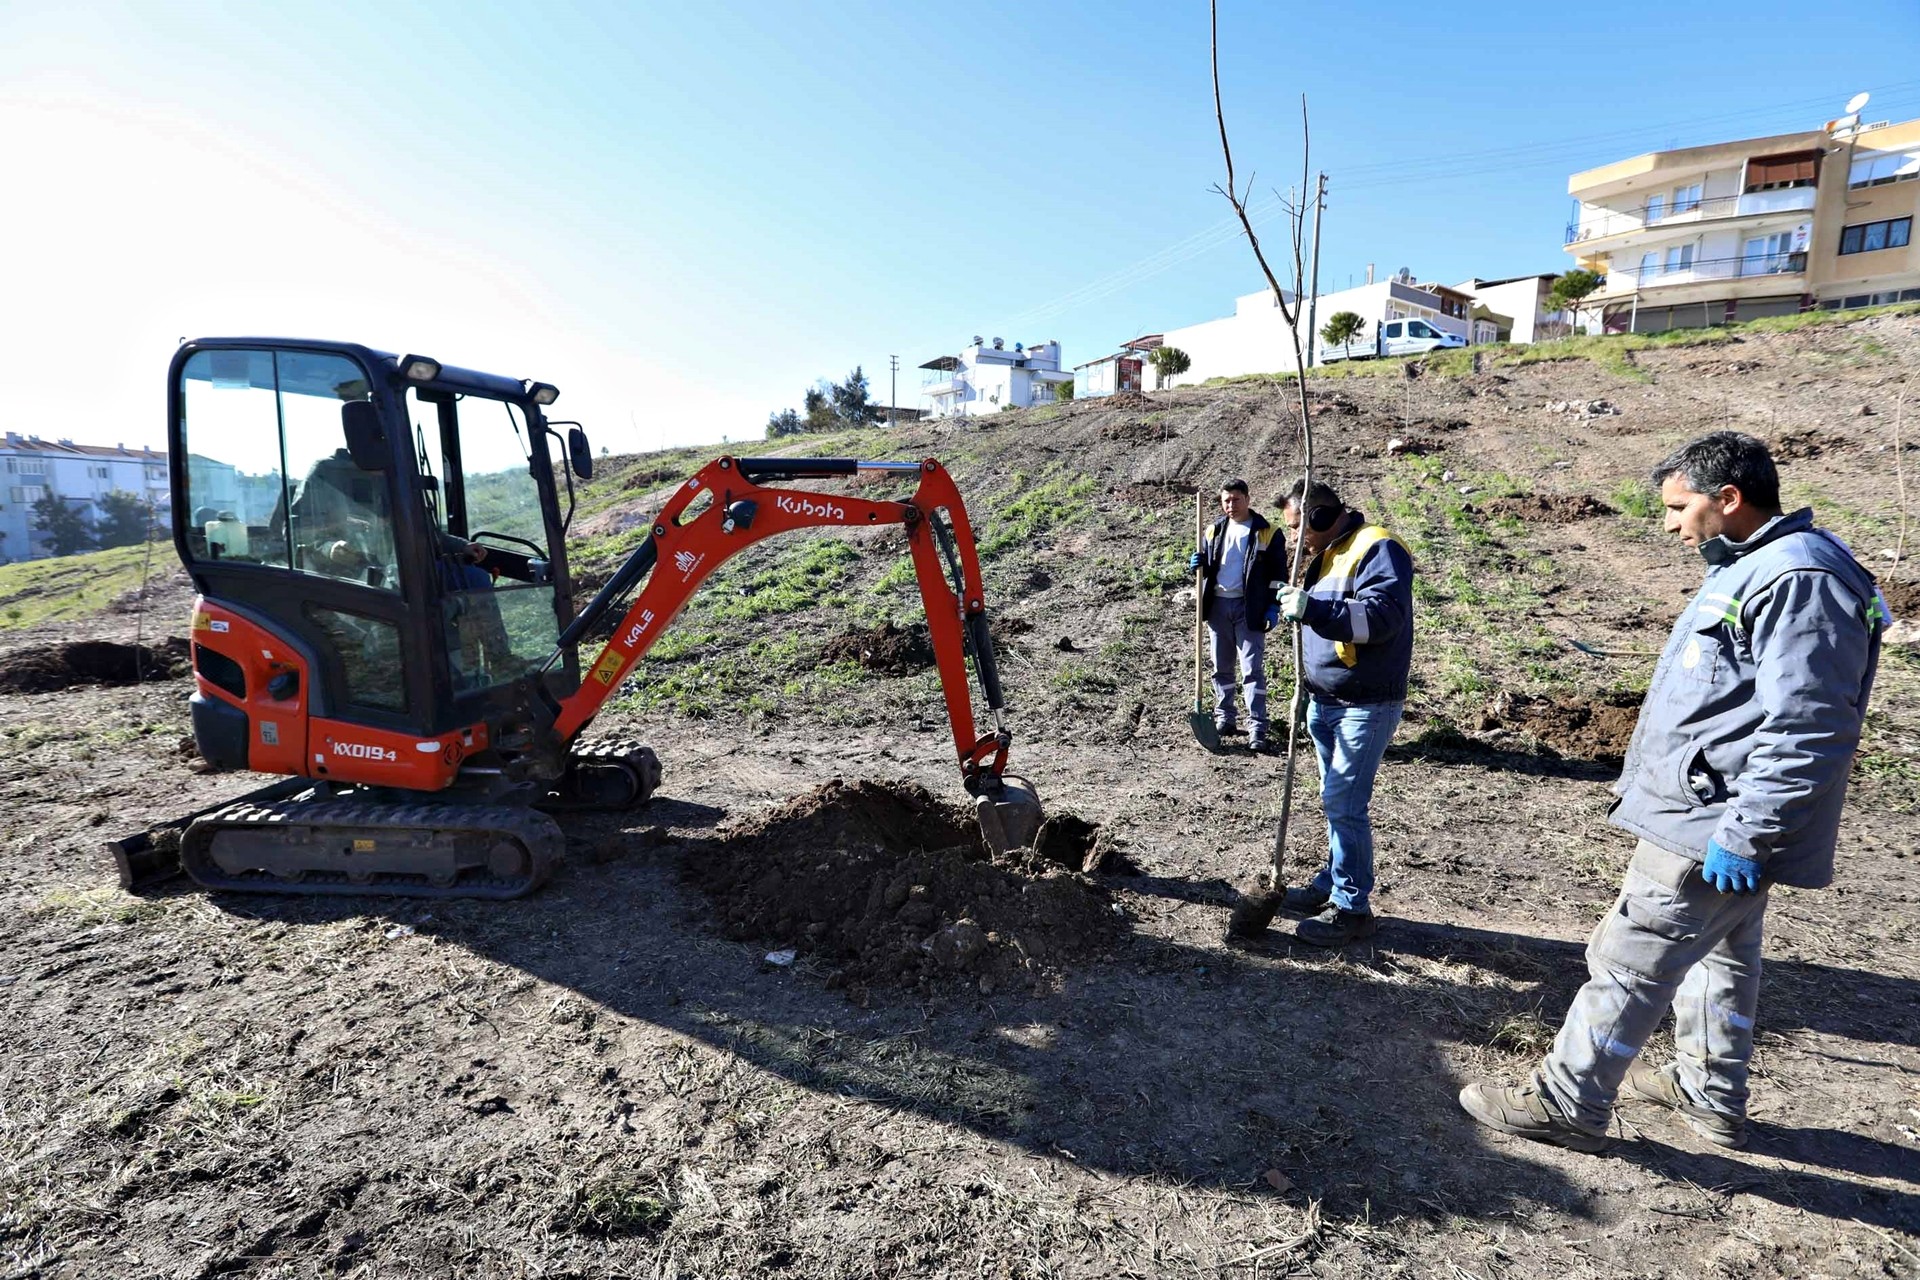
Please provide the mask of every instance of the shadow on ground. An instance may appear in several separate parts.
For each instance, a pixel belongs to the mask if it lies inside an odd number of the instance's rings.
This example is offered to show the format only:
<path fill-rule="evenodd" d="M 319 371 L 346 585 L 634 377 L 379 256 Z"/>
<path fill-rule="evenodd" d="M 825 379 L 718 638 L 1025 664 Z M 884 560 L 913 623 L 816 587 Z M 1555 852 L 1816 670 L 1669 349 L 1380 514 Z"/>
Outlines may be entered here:
<path fill-rule="evenodd" d="M 1455 1214 L 1485 1218 L 1531 1205 L 1590 1215 L 1591 1191 L 1555 1166 L 1567 1160 L 1618 1159 L 1719 1191 L 1742 1190 L 1827 1217 L 1907 1231 L 1920 1225 L 1920 1181 L 1908 1151 L 1853 1133 L 1759 1125 L 1755 1150 L 1812 1167 L 1789 1170 L 1646 1138 L 1618 1144 L 1609 1156 L 1543 1159 L 1539 1150 L 1477 1129 L 1457 1108 L 1456 1048 L 1485 1046 L 1494 1027 L 1521 1012 L 1561 1010 L 1585 973 L 1578 944 L 1469 928 L 1392 921 L 1372 947 L 1330 956 L 1281 941 L 1240 950 L 1199 949 L 1136 933 L 1101 962 L 1080 967 L 1057 993 L 994 998 L 877 993 L 866 1009 L 823 987 L 822 974 L 765 965 L 762 946 L 722 942 L 702 916 L 706 902 L 679 882 L 676 852 L 663 847 L 613 865 L 575 868 L 535 898 L 513 904 L 438 903 L 423 931 L 586 997 L 612 1012 L 703 1041 L 813 1091 L 855 1096 L 969 1127 L 989 1138 L 1116 1175 L 1249 1189 L 1275 1168 L 1333 1213 L 1370 1214 L 1373 1220 Z M 1810 1029 L 1869 1043 L 1919 1044 L 1920 982 L 1795 961 L 1770 961 L 1761 1019 L 1772 1030 Z M 394 909 L 390 901 L 213 898 L 235 916 L 302 923 Z M 1640 1130 L 1690 1141 L 1658 1111 L 1633 1117 Z M 1891 1190 L 1850 1180 L 1861 1175 L 1901 1181 L 1911 1190 Z M 1191 897 L 1193 911 L 1213 897 L 1211 885 Z"/>

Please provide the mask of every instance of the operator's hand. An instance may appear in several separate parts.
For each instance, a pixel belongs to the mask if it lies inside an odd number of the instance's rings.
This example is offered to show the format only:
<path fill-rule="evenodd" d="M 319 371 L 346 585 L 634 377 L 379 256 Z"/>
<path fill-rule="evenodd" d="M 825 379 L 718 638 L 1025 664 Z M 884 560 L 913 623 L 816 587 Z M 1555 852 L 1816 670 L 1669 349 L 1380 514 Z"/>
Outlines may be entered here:
<path fill-rule="evenodd" d="M 1735 854 L 1710 840 L 1702 870 L 1703 878 L 1716 890 L 1723 893 L 1754 893 L 1760 888 L 1762 867 L 1760 862 Z"/>
<path fill-rule="evenodd" d="M 1308 611 L 1309 593 L 1291 585 L 1286 585 L 1281 588 L 1276 607 L 1280 615 L 1291 622 L 1300 622 L 1304 620 Z"/>
<path fill-rule="evenodd" d="M 1189 573 L 1197 573 L 1203 568 L 1203 557 L 1201 552 L 1195 551 L 1190 556 L 1187 565 L 1187 569 Z"/>

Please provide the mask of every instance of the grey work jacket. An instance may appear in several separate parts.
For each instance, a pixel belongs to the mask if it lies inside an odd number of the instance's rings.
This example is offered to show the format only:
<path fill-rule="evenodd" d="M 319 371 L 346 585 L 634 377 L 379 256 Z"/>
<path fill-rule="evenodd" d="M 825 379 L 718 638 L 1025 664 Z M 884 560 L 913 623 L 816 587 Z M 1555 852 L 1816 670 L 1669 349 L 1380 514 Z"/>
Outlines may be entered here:
<path fill-rule="evenodd" d="M 1680 618 L 1657 664 L 1618 783 L 1611 823 L 1674 853 L 1703 862 L 1710 839 L 1734 854 L 1761 862 L 1767 882 L 1813 888 L 1830 884 L 1842 805 L 1877 665 L 1886 612 L 1871 577 L 1838 540 L 1814 528 L 1810 509 L 1773 518 L 1744 543 L 1727 544 L 1731 559 L 1710 569 L 1700 591 Z"/>

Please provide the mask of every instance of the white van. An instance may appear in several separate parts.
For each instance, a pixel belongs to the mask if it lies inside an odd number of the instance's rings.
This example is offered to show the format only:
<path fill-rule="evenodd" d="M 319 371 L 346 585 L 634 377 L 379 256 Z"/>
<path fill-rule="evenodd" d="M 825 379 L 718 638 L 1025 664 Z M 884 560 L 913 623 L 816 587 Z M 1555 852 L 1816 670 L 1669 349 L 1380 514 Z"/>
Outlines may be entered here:
<path fill-rule="evenodd" d="M 1442 330 L 1419 318 L 1389 320 L 1380 326 L 1379 353 L 1384 356 L 1396 356 L 1422 354 L 1438 349 L 1462 348 L 1468 345 L 1465 338 Z"/>
<path fill-rule="evenodd" d="M 1420 318 L 1399 318 L 1379 322 L 1371 339 L 1358 335 L 1346 344 L 1332 345 L 1321 342 L 1318 347 L 1318 362 L 1324 364 L 1350 359 L 1365 359 L 1377 356 L 1398 356 L 1423 354 L 1433 350 L 1465 347 L 1468 343 L 1463 336 L 1447 332 Z"/>

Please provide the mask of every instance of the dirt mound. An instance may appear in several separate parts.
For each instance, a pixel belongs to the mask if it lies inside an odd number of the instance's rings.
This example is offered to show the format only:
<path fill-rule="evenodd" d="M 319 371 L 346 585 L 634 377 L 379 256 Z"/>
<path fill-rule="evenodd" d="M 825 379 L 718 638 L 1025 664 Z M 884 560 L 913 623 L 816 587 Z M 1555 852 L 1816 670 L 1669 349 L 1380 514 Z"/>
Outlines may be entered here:
<path fill-rule="evenodd" d="M 1494 499 L 1486 503 L 1484 509 L 1491 516 L 1513 516 L 1529 523 L 1549 525 L 1564 525 L 1587 519 L 1615 514 L 1614 509 L 1590 495 L 1550 494 L 1537 493 L 1520 497 L 1507 497 Z"/>
<path fill-rule="evenodd" d="M 1857 450 L 1859 444 L 1846 438 L 1818 428 L 1804 428 L 1781 433 L 1769 442 L 1769 450 L 1776 462 L 1788 462 L 1813 459 L 1829 454 Z"/>
<path fill-rule="evenodd" d="M 1895 620 L 1910 622 L 1920 621 L 1920 582 L 1883 577 L 1878 582 L 1879 589 Z"/>
<path fill-rule="evenodd" d="M 718 838 L 691 848 L 685 875 L 714 899 L 725 931 L 731 937 L 775 942 L 833 966 L 828 985 L 861 993 L 873 986 L 934 987 L 967 984 L 984 993 L 1043 984 L 1052 967 L 1110 946 L 1119 929 L 1106 892 L 1094 882 L 1031 853 L 1019 861 L 996 861 L 986 852 L 969 813 L 939 801 L 918 784 L 836 780 L 764 814 L 724 825 Z M 1059 827 L 1058 842 L 1091 849 L 1099 838 L 1096 828 L 1068 823 Z"/>
<path fill-rule="evenodd" d="M 188 642 L 175 636 L 155 646 L 123 644 L 98 640 L 76 641 L 58 645 L 23 648 L 0 656 L 0 693 L 43 693 L 84 685 L 122 685 L 176 678 L 189 670 Z"/>
<path fill-rule="evenodd" d="M 1151 422 L 1136 418 L 1124 418 L 1104 424 L 1099 429 L 1099 437 L 1104 440 L 1130 444 L 1138 444 L 1166 439 L 1168 432 L 1164 422 Z"/>
<path fill-rule="evenodd" d="M 1550 698 L 1502 693 L 1484 710 L 1478 727 L 1484 732 L 1503 730 L 1531 736 L 1557 755 L 1567 758 L 1611 764 L 1622 762 L 1638 717 L 1638 703 L 1599 701 L 1576 697 Z"/>
<path fill-rule="evenodd" d="M 851 661 L 867 669 L 894 675 L 908 674 L 933 665 L 934 657 L 928 630 L 923 622 L 903 628 L 889 620 L 876 627 L 851 630 L 829 641 L 819 653 L 823 663 Z"/>

